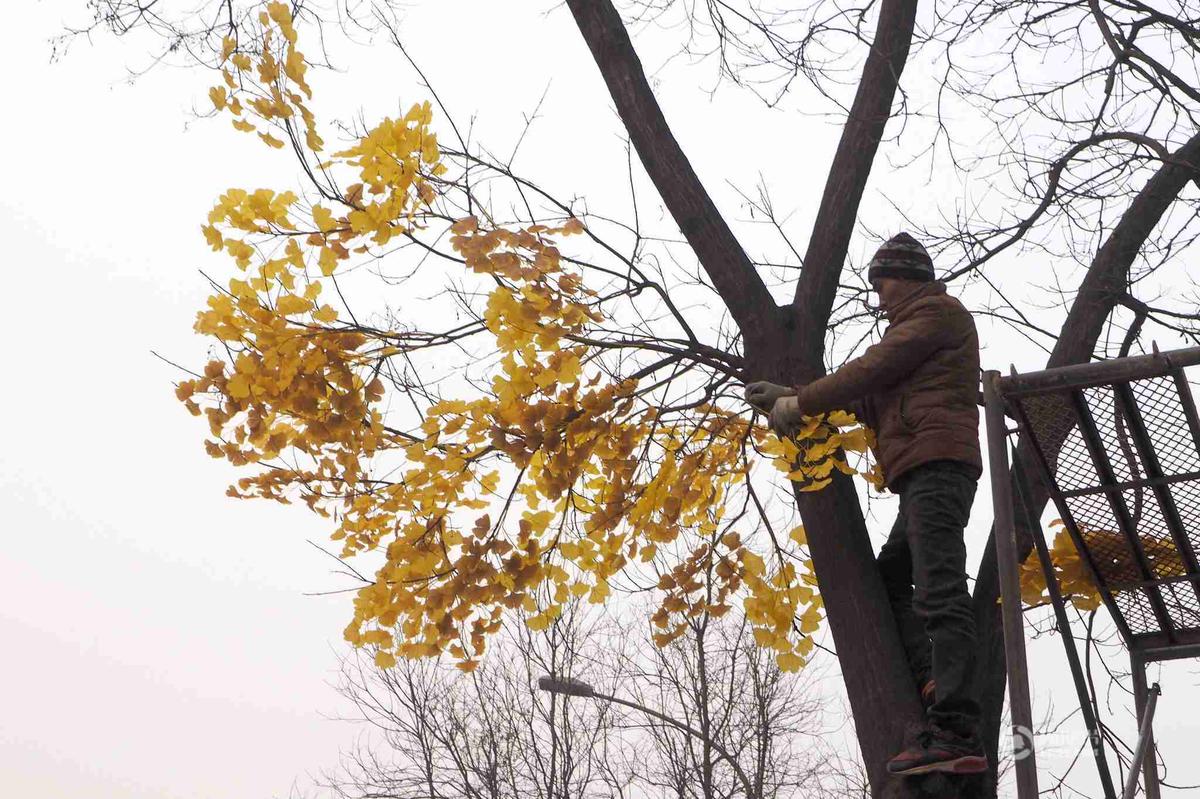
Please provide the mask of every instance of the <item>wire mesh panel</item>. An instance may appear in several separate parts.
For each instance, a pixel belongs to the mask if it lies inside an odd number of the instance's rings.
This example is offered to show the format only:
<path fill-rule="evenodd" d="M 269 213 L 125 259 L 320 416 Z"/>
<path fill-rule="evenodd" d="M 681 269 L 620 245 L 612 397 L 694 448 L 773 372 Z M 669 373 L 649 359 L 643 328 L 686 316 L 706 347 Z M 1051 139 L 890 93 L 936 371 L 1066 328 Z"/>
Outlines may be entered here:
<path fill-rule="evenodd" d="M 1154 378 L 1130 381 L 1129 386 L 1135 397 L 1146 427 L 1155 444 L 1155 448 L 1164 471 L 1173 474 L 1200 472 L 1200 453 L 1191 434 L 1180 395 L 1173 375 Z"/>
<path fill-rule="evenodd" d="M 1200 422 L 1183 365 L 1200 363 L 1200 349 L 1011 376 L 1000 381 L 1000 392 L 1032 442 L 1036 458 L 1064 523 L 1130 649 L 1156 648 L 1200 640 L 1200 571 L 1195 554 L 1200 550 Z"/>
<path fill-rule="evenodd" d="M 1200 483 L 1190 481 L 1177 483 L 1168 487 L 1168 491 L 1172 497 L 1180 515 L 1183 528 L 1193 551 L 1200 552 Z"/>

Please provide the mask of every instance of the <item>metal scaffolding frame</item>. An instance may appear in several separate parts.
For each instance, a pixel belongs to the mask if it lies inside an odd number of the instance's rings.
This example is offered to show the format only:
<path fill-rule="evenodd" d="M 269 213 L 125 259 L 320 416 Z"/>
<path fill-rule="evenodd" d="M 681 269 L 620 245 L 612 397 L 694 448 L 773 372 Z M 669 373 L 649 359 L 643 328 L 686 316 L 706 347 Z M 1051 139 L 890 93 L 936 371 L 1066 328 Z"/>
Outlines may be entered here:
<path fill-rule="evenodd" d="M 1200 656 L 1200 418 L 1184 369 L 1200 363 L 1200 347 L 1004 376 L 994 371 L 985 373 L 983 385 L 1010 700 L 1019 799 L 1036 799 L 1037 786 L 1020 595 L 1016 531 L 1018 517 L 1029 531 L 1040 562 L 1106 799 L 1118 798 L 1097 719 L 1066 614 L 1065 604 L 1041 525 L 1030 502 L 1032 470 L 1042 482 L 1130 654 L 1139 738 L 1121 799 L 1129 799 L 1137 789 L 1139 768 L 1148 799 L 1159 798 L 1159 781 L 1153 753 L 1152 722 L 1159 688 L 1146 686 L 1147 663 Z M 1022 452 L 1011 452 L 1009 434 L 1022 433 Z M 994 479 L 1011 472 L 1011 479 Z"/>

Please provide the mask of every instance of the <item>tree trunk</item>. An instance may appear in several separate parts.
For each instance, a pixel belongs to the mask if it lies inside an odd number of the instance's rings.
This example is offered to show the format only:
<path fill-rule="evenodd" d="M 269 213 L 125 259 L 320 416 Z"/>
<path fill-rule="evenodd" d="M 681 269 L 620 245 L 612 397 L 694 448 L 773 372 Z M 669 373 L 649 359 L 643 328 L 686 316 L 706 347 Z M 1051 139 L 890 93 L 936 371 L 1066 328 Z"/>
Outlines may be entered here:
<path fill-rule="evenodd" d="M 919 721 L 922 713 L 913 679 L 875 562 L 875 558 L 852 479 L 840 474 L 828 488 L 818 492 L 796 493 L 814 565 L 821 587 L 821 594 L 856 725 L 856 732 L 874 795 L 879 795 L 887 781 L 886 760 L 901 749 L 907 725 Z"/>
<path fill-rule="evenodd" d="M 879 797 L 889 782 L 885 762 L 902 748 L 907 727 L 921 721 L 922 713 L 916 689 L 876 565 L 873 549 L 851 479 L 839 474 L 825 491 L 796 495 L 856 725 L 856 731 L 873 794 Z M 888 120 L 911 44 L 917 4 L 914 0 L 887 0 L 881 5 L 877 31 L 829 172 L 794 298 L 791 341 L 781 342 L 781 351 L 792 351 L 798 367 L 778 375 L 781 383 L 823 375 L 826 330 L 860 204 Z M 925 781 L 907 780 L 892 787 L 892 795 L 907 795 L 906 789 L 919 788 Z"/>

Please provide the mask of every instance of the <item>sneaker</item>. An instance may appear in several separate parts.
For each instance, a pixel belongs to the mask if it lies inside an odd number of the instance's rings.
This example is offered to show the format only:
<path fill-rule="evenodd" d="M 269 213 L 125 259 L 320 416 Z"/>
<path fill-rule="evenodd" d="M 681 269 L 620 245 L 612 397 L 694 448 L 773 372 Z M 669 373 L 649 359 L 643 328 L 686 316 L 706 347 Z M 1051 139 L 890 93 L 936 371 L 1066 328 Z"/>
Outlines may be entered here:
<path fill-rule="evenodd" d="M 977 737 L 963 737 L 936 727 L 929 727 L 919 731 L 913 744 L 887 762 L 887 771 L 893 775 L 914 775 L 935 772 L 954 774 L 975 774 L 987 772 L 988 762 Z"/>

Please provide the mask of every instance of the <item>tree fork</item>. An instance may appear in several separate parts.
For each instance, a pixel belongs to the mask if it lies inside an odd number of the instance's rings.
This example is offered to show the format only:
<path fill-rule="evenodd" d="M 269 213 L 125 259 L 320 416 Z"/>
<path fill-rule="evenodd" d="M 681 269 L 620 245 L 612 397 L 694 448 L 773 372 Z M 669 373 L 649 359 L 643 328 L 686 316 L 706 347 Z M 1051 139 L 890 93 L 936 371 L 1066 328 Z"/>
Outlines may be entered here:
<path fill-rule="evenodd" d="M 874 552 L 852 481 L 839 474 L 825 491 L 812 493 L 796 492 L 797 502 L 805 526 L 829 624 L 836 646 L 864 762 L 874 795 L 957 795 L 957 780 L 891 780 L 886 771 L 886 760 L 901 748 L 907 726 L 921 721 L 922 713 L 908 664 L 875 562 Z M 790 375 L 810 379 L 824 374 L 825 333 L 860 204 L 887 123 L 910 48 L 917 7 L 915 0 L 886 0 L 881 4 L 875 39 L 864 64 L 859 85 L 831 165 L 793 301 L 789 346 L 801 368 Z"/>

